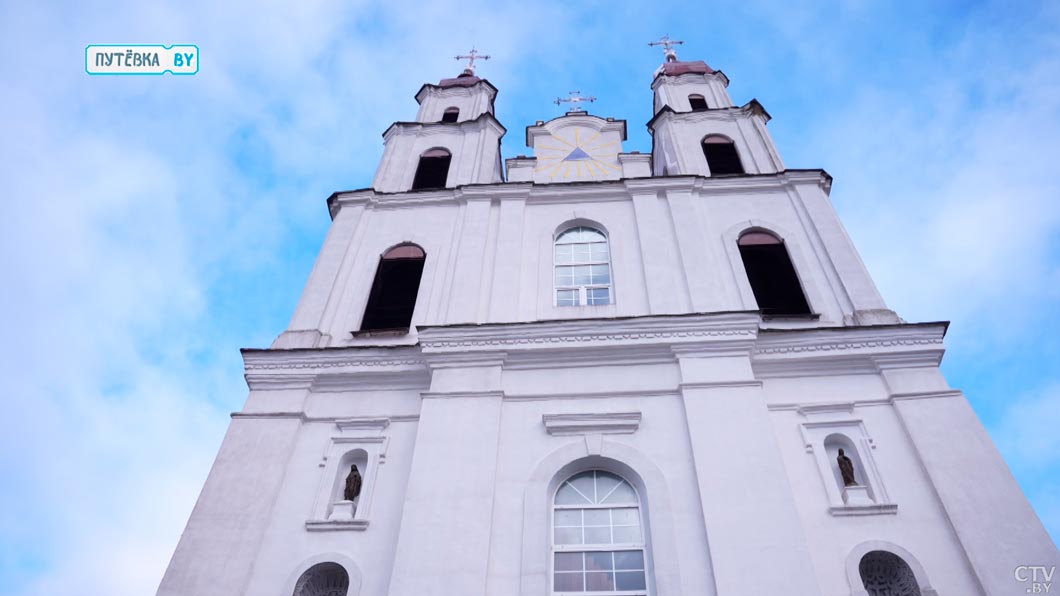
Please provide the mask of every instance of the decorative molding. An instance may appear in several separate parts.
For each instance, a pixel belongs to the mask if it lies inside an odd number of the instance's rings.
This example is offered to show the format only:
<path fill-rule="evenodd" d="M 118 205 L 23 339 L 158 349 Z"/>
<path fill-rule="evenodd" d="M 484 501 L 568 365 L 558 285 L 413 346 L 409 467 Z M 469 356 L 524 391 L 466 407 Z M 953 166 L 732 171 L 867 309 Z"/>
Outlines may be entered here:
<path fill-rule="evenodd" d="M 879 399 L 874 399 L 854 400 L 842 403 L 849 404 L 855 408 L 879 406 L 889 406 L 893 404 L 889 398 L 883 398 Z M 818 404 L 792 403 L 776 403 L 767 405 L 768 411 L 793 411 L 801 413 L 799 410 L 805 407 L 812 407 Z"/>
<path fill-rule="evenodd" d="M 438 352 L 481 348 L 485 349 L 514 346 L 525 347 L 561 347 L 571 345 L 614 344 L 686 343 L 690 340 L 712 339 L 716 341 L 753 341 L 756 336 L 759 317 L 756 313 L 737 312 L 708 315 L 667 315 L 609 319 L 580 319 L 527 323 L 425 327 L 420 329 L 419 337 L 425 356 L 432 357 Z"/>
<path fill-rule="evenodd" d="M 542 421 L 548 434 L 555 436 L 567 436 L 593 433 L 608 434 L 630 434 L 638 430 L 642 416 L 638 410 L 634 412 L 596 413 L 562 414 L 546 414 L 542 416 Z"/>
<path fill-rule="evenodd" d="M 799 415 L 806 417 L 810 417 L 828 414 L 852 414 L 855 405 L 854 402 L 840 402 L 836 403 L 823 403 L 809 404 L 798 406 L 796 410 Z"/>
<path fill-rule="evenodd" d="M 364 531 L 368 528 L 370 521 L 366 519 L 352 519 L 348 521 L 324 520 L 306 520 L 305 527 L 307 531 L 317 532 L 324 531 Z"/>
<path fill-rule="evenodd" d="M 681 390 L 690 389 L 706 389 L 729 388 L 757 388 L 762 387 L 763 383 L 758 380 L 739 380 L 735 381 L 701 382 L 681 382 L 678 386 Z"/>
<path fill-rule="evenodd" d="M 423 399 L 443 399 L 466 398 L 504 398 L 504 391 L 466 391 L 444 392 L 435 392 L 425 391 L 420 393 Z"/>
<path fill-rule="evenodd" d="M 869 339 L 858 341 L 827 342 L 784 345 L 770 347 L 766 346 L 756 348 L 755 355 L 783 354 L 817 352 L 826 352 L 849 351 L 863 349 L 872 349 L 917 346 L 942 346 L 943 342 L 941 337 L 936 338 L 904 338 L 882 339 Z"/>
<path fill-rule="evenodd" d="M 832 516 L 856 516 L 879 515 L 896 515 L 898 510 L 898 505 L 893 503 L 884 503 L 880 504 L 872 504 L 831 506 L 827 509 Z"/>
<path fill-rule="evenodd" d="M 943 390 L 941 391 L 911 392 L 907 393 L 896 393 L 891 395 L 890 400 L 892 402 L 906 401 L 924 399 L 958 398 L 963 397 L 963 393 L 959 390 Z"/>
<path fill-rule="evenodd" d="M 347 352 L 340 356 L 326 353 L 332 349 L 321 349 L 309 354 L 298 356 L 273 354 L 267 357 L 251 356 L 244 352 L 245 370 L 249 371 L 260 370 L 349 368 L 383 368 L 417 366 L 423 366 L 426 361 L 417 357 L 397 358 L 381 358 L 368 355 L 356 356 Z M 346 352 L 347 348 L 338 348 Z"/>
<path fill-rule="evenodd" d="M 381 431 L 387 428 L 390 424 L 391 420 L 387 417 L 354 417 L 335 420 L 335 424 L 340 431 L 344 432 L 352 430 L 368 430 Z"/>
<path fill-rule="evenodd" d="M 680 392 L 676 389 L 655 389 L 620 391 L 581 392 L 575 393 L 564 392 L 560 393 L 505 394 L 504 401 L 551 401 L 617 398 L 641 398 L 664 397 L 678 397 Z"/>
<path fill-rule="evenodd" d="M 291 374 L 259 373 L 246 373 L 245 378 L 249 389 L 254 390 L 270 391 L 281 390 L 300 390 L 309 389 L 316 375 L 296 373 Z"/>
<path fill-rule="evenodd" d="M 234 412 L 230 413 L 230 418 L 235 419 L 297 419 L 304 422 L 308 420 L 303 412 Z"/>

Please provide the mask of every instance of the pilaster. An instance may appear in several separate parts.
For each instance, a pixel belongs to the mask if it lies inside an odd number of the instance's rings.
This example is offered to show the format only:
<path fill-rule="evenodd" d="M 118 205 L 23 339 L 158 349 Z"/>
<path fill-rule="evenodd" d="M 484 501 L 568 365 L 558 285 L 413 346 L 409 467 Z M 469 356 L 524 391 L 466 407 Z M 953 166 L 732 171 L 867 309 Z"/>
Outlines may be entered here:
<path fill-rule="evenodd" d="M 820 594 L 808 542 L 803 532 L 784 464 L 771 425 L 760 383 L 754 379 L 748 352 L 736 350 L 721 354 L 694 350 L 677 351 L 682 377 L 681 390 L 718 594 Z"/>

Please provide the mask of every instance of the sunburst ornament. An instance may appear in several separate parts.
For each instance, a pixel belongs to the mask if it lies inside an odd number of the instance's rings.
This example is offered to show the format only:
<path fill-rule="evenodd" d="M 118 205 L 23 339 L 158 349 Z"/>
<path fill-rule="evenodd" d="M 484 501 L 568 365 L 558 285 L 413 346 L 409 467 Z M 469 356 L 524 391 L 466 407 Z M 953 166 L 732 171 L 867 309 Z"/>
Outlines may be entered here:
<path fill-rule="evenodd" d="M 549 137 L 535 144 L 538 165 L 535 171 L 545 175 L 552 180 L 611 179 L 620 177 L 621 171 L 618 161 L 618 154 L 621 150 L 621 140 L 601 136 L 603 132 L 580 126 L 569 126 L 551 133 Z"/>

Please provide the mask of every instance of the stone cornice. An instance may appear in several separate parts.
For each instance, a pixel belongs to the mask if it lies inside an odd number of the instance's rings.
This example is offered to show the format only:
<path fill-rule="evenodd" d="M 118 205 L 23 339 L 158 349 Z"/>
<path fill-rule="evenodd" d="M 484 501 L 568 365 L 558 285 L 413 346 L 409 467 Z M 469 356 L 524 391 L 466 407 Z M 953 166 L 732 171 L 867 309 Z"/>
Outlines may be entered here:
<path fill-rule="evenodd" d="M 489 97 L 491 108 L 498 91 L 487 79 L 481 79 L 473 85 L 469 86 L 458 85 L 448 86 L 444 86 L 427 83 L 423 85 L 414 97 L 418 104 L 422 104 L 423 100 L 430 96 L 439 97 L 466 97 L 474 95 L 482 91 L 477 88 L 482 87 Z"/>
<path fill-rule="evenodd" d="M 402 131 L 417 130 L 420 134 L 443 133 L 452 131 L 454 127 L 467 131 L 479 131 L 490 127 L 502 138 L 508 130 L 489 112 L 485 112 L 474 119 L 461 121 L 453 123 L 449 122 L 429 122 L 401 121 L 395 122 L 383 132 L 384 144 L 389 142 L 391 138 Z"/>
<path fill-rule="evenodd" d="M 281 350 L 267 349 L 243 349 L 244 369 L 248 371 L 313 369 L 318 370 L 341 368 L 393 368 L 422 366 L 424 361 L 416 347 L 410 346 L 403 346 L 395 349 L 379 348 L 334 348 Z"/>
<path fill-rule="evenodd" d="M 845 327 L 791 330 L 761 330 L 754 350 L 752 362 L 756 376 L 760 378 L 850 374 L 872 374 L 889 368 L 938 367 L 944 352 L 943 338 L 946 330 L 946 323 L 925 323 L 854 327 Z"/>
<path fill-rule="evenodd" d="M 775 173 L 738 175 L 721 177 L 708 177 L 693 175 L 680 175 L 661 177 L 631 178 L 603 181 L 586 181 L 562 183 L 544 183 L 522 182 L 461 185 L 453 188 L 388 193 L 367 189 L 335 192 L 329 197 L 328 203 L 333 219 L 340 208 L 350 205 L 363 205 L 373 209 L 417 208 L 425 205 L 456 204 L 469 198 L 524 199 L 533 203 L 581 201 L 620 201 L 631 200 L 632 195 L 660 191 L 693 192 L 705 197 L 717 194 L 780 192 L 799 184 L 816 184 L 828 192 L 832 178 L 826 171 L 819 169 L 790 169 Z"/>
<path fill-rule="evenodd" d="M 427 327 L 419 329 L 419 338 L 425 357 L 452 352 L 461 353 L 479 350 L 493 351 L 499 349 L 512 350 L 580 348 L 610 346 L 634 346 L 698 342 L 742 342 L 753 339 L 757 333 L 758 315 L 754 313 L 727 313 L 667 316 L 654 316 L 618 319 L 586 319 L 507 324 L 496 324 L 468 326 Z"/>

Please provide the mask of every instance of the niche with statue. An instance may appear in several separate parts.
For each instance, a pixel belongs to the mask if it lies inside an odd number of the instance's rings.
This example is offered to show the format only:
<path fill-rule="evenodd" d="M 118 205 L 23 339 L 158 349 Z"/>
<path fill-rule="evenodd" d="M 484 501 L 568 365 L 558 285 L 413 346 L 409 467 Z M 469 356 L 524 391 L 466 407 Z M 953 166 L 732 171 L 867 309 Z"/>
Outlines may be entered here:
<path fill-rule="evenodd" d="M 328 521 L 347 521 L 355 518 L 367 470 L 368 454 L 364 449 L 354 449 L 344 454 L 339 462 L 332 492 L 332 498 L 327 517 Z"/>

